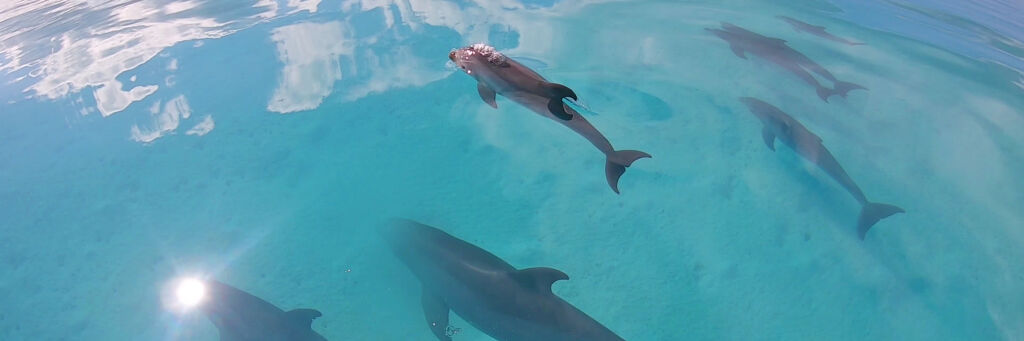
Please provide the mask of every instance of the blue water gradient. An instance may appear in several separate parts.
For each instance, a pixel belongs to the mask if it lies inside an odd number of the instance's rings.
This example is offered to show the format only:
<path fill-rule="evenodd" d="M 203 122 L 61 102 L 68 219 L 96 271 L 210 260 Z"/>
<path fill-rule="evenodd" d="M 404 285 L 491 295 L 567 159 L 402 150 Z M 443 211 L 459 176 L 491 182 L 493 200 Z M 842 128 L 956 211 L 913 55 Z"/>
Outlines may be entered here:
<path fill-rule="evenodd" d="M 215 340 L 218 332 L 205 317 L 168 310 L 168 285 L 181 276 L 211 276 L 287 308 L 312 307 L 324 312 L 312 327 L 330 340 L 432 340 L 423 320 L 417 281 L 387 250 L 374 231 L 386 219 L 400 215 L 434 225 L 496 254 L 517 267 L 553 266 L 571 277 L 554 285 L 554 292 L 630 341 L 687 339 L 946 340 L 1024 339 L 1024 116 L 1024 6 L 1014 1 L 941 2 L 932 0 L 732 1 L 303 0 L 77 1 L 6 1 L 0 5 L 0 320 L 0 340 Z M 602 155 L 576 134 L 500 97 L 495 111 L 479 99 L 472 80 L 447 62 L 450 49 L 485 41 L 578 93 L 588 119 L 620 149 L 639 149 L 654 155 L 628 168 L 616 196 L 605 183 Z M 830 177 L 785 147 L 772 152 L 763 145 L 758 121 L 736 98 L 751 95 L 778 106 L 815 132 L 871 199 L 899 205 L 908 211 L 882 221 L 861 242 L 854 228 L 859 206 Z M 703 30 L 728 21 L 764 35 L 780 38 L 842 79 L 868 87 L 824 104 L 801 80 L 757 57 L 738 59 L 725 42 Z M 847 46 L 796 31 L 776 15 L 797 18 L 867 46 Z M 453 317 L 457 340 L 489 340 L 466 322 Z"/>

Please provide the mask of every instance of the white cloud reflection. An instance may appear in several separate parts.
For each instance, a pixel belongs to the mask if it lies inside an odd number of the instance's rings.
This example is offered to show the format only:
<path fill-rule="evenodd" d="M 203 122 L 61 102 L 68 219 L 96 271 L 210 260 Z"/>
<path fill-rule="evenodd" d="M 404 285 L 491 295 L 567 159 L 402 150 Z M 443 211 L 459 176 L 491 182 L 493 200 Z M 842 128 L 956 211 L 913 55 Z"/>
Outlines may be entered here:
<path fill-rule="evenodd" d="M 138 125 L 133 125 L 131 129 L 131 138 L 135 141 L 145 143 L 151 143 L 157 139 L 175 131 L 178 127 L 181 121 L 190 118 L 192 111 L 188 102 L 184 96 L 179 95 L 165 104 L 160 111 L 160 102 L 154 103 L 150 110 L 153 120 L 149 127 L 141 127 Z"/>
<path fill-rule="evenodd" d="M 354 44 L 347 29 L 339 22 L 330 22 L 326 23 L 302 23 L 276 28 L 270 37 L 276 43 L 279 57 L 284 64 L 280 82 L 267 107 L 269 111 L 284 113 L 314 109 L 332 92 L 334 83 L 342 78 L 342 73 L 339 57 L 343 55 L 351 55 L 354 50 Z"/>
<path fill-rule="evenodd" d="M 194 41 L 197 48 L 204 40 L 221 38 L 256 24 L 285 15 L 302 12 L 315 13 L 326 10 L 341 10 L 342 20 L 330 22 L 303 22 L 273 29 L 271 38 L 284 65 L 277 87 L 267 105 L 269 111 L 284 113 L 317 108 L 343 82 L 339 95 L 346 101 L 395 88 L 424 85 L 447 76 L 451 71 L 443 67 L 444 56 L 427 56 L 401 42 L 414 38 L 406 32 L 420 33 L 428 27 L 446 27 L 461 35 L 463 43 L 486 41 L 493 25 L 498 25 L 527 38 L 509 53 L 544 54 L 556 43 L 551 37 L 556 36 L 553 20 L 537 20 L 538 16 L 560 16 L 597 1 L 563 1 L 550 8 L 533 8 L 515 0 L 457 2 L 444 0 L 344 0 L 330 9 L 320 0 L 253 0 L 250 6 L 232 9 L 228 18 L 212 17 L 209 9 L 220 2 L 207 0 L 168 1 L 148 0 L 115 0 L 101 4 L 88 0 L 57 0 L 29 1 L 18 0 L 0 4 L 0 69 L 9 73 L 21 71 L 18 81 L 26 81 L 26 94 L 39 98 L 56 99 L 83 92 L 93 95 L 96 105 L 95 110 L 105 116 L 113 115 L 175 83 L 173 75 L 162 75 L 163 81 L 141 78 L 142 83 L 127 83 L 122 75 L 150 61 L 168 48 L 184 41 Z M 356 38 L 347 18 L 366 11 L 380 11 L 386 30 Z M 151 141 L 162 129 L 140 129 L 134 136 Z M 177 71 L 179 61 L 173 57 L 163 69 L 167 72 Z M 85 16 L 91 17 L 88 24 L 77 24 Z"/>
<path fill-rule="evenodd" d="M 201 136 L 205 135 L 214 129 L 215 125 L 214 121 L 210 115 L 206 115 L 202 121 L 186 132 L 186 135 L 192 135 Z"/>
<path fill-rule="evenodd" d="M 284 113 L 316 109 L 337 87 L 342 100 L 349 101 L 396 88 L 422 86 L 448 76 L 452 70 L 444 68 L 445 55 L 420 56 L 409 45 L 392 41 L 396 36 L 401 40 L 405 36 L 395 27 L 402 26 L 417 32 L 428 26 L 449 28 L 462 36 L 463 43 L 487 41 L 493 25 L 499 25 L 522 36 L 537 37 L 520 41 L 518 46 L 505 52 L 516 54 L 543 54 L 550 51 L 556 41 L 548 37 L 556 37 L 554 23 L 549 20 L 537 20 L 538 16 L 555 16 L 574 12 L 580 7 L 599 1 L 586 1 L 558 4 L 551 8 L 531 8 L 516 0 L 460 2 L 441 0 L 344 0 L 340 9 L 347 14 L 380 10 L 387 30 L 362 38 L 354 38 L 353 28 L 339 21 L 324 23 L 300 23 L 281 27 L 273 31 L 272 39 L 277 45 L 279 59 L 285 65 L 281 73 L 279 84 L 267 106 L 268 111 Z"/>
<path fill-rule="evenodd" d="M 0 68 L 8 72 L 29 69 L 28 80 L 33 83 L 24 90 L 32 96 L 55 99 L 83 91 L 93 91 L 99 113 L 106 116 L 122 111 L 131 104 L 157 91 L 158 86 L 153 84 L 124 89 L 116 77 L 147 62 L 167 48 L 184 41 L 220 38 L 274 16 L 277 11 L 277 2 L 258 2 L 250 7 L 230 11 L 232 18 L 218 18 L 195 14 L 204 12 L 204 7 L 216 6 L 220 1 L 190 0 L 186 1 L 126 0 L 103 2 L 83 0 L 45 0 L 41 1 L 5 1 L 0 7 Z M 291 1 L 287 5 L 295 7 L 293 12 L 303 10 L 314 12 L 319 4 L 319 0 Z"/>

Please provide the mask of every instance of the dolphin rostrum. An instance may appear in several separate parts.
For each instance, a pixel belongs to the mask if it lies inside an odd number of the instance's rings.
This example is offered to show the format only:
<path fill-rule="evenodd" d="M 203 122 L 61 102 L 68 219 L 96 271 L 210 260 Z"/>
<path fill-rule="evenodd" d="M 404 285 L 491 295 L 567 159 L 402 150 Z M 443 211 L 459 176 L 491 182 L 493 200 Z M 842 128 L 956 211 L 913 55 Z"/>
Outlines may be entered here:
<path fill-rule="evenodd" d="M 311 322 L 322 315 L 319 311 L 312 309 L 296 309 L 287 312 L 255 296 L 233 287 L 214 280 L 206 280 L 205 284 L 208 298 L 199 307 L 218 329 L 221 341 L 327 341 L 324 337 L 311 329 Z"/>
<path fill-rule="evenodd" d="M 486 44 L 475 44 L 449 52 L 449 59 L 465 72 L 477 80 L 477 89 L 482 100 L 493 108 L 497 108 L 496 94 L 500 94 L 543 116 L 561 123 L 585 138 L 606 155 L 606 180 L 614 192 L 619 193 L 618 182 L 625 169 L 638 159 L 652 157 L 645 152 L 633 150 L 614 150 L 610 142 L 580 114 L 571 107 L 563 103 L 564 98 L 578 99 L 576 93 L 564 85 L 549 82 L 537 73 L 511 58 L 507 57 Z"/>
<path fill-rule="evenodd" d="M 864 45 L 864 43 L 851 41 L 847 39 L 836 36 L 826 31 L 826 27 L 813 25 L 790 17 L 779 15 L 778 18 L 788 23 L 798 32 L 805 32 L 829 40 L 849 45 Z"/>
<path fill-rule="evenodd" d="M 443 341 L 452 340 L 449 330 L 449 311 L 454 312 L 475 327 L 493 338 L 503 341 L 554 341 L 571 340 L 606 341 L 623 339 L 607 328 L 553 293 L 551 287 L 555 281 L 568 279 L 567 275 L 556 269 L 542 267 L 523 269 L 517 269 L 491 253 L 433 227 L 406 220 L 395 220 L 382 230 L 382 234 L 394 253 L 411 271 L 422 285 L 421 302 L 428 326 L 437 339 Z"/>
<path fill-rule="evenodd" d="M 864 239 L 868 231 L 876 222 L 893 214 L 905 212 L 902 208 L 893 205 L 869 202 L 865 195 L 827 149 L 823 146 L 821 138 L 816 135 L 790 116 L 774 106 L 758 99 L 747 97 L 739 98 L 763 124 L 762 135 L 765 144 L 774 151 L 774 139 L 779 139 L 801 156 L 819 167 L 846 189 L 862 206 L 857 225 L 857 230 L 860 240 Z"/>
<path fill-rule="evenodd" d="M 838 95 L 845 98 L 849 91 L 857 89 L 867 89 L 862 86 L 852 83 L 838 80 L 827 70 L 806 56 L 787 45 L 785 40 L 764 36 L 731 24 L 722 22 L 722 29 L 706 28 L 706 30 L 729 43 L 730 47 L 736 56 L 745 59 L 747 51 L 788 71 L 815 88 L 818 95 L 823 101 L 828 102 L 828 98 L 834 95 Z M 822 86 L 810 72 L 816 73 L 833 83 L 833 89 Z"/>

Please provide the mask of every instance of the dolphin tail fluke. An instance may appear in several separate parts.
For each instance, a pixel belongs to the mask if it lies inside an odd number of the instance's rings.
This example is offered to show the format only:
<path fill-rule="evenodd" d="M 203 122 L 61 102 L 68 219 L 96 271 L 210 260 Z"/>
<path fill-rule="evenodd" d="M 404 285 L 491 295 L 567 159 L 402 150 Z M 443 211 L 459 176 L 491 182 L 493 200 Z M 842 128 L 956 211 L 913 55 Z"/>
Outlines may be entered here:
<path fill-rule="evenodd" d="M 837 81 L 834 85 L 834 90 L 832 90 L 833 94 L 836 94 L 844 98 L 846 97 L 848 92 L 854 90 L 860 89 L 862 90 L 866 90 L 868 89 L 860 85 L 848 82 L 841 81 Z"/>
<path fill-rule="evenodd" d="M 619 179 L 625 171 L 626 167 L 629 167 L 635 160 L 642 158 L 649 158 L 652 156 L 642 151 L 632 150 L 622 150 L 618 151 L 614 151 L 607 155 L 606 166 L 606 175 L 607 181 L 613 191 L 617 194 L 619 193 L 618 184 Z"/>
<path fill-rule="evenodd" d="M 858 84 L 848 82 L 840 81 L 836 81 L 833 89 L 829 89 L 825 87 L 819 86 L 816 90 L 818 95 L 823 101 L 828 102 L 828 98 L 835 95 L 839 95 L 840 97 L 845 98 L 850 91 L 859 89 L 864 90 L 868 89 Z"/>
<path fill-rule="evenodd" d="M 902 208 L 892 205 L 880 203 L 873 203 L 867 202 L 862 208 L 858 221 L 858 235 L 861 240 L 864 240 L 866 234 L 871 227 L 880 220 L 895 214 L 905 212 Z"/>
<path fill-rule="evenodd" d="M 821 86 L 819 86 L 816 90 L 817 94 L 824 102 L 828 103 L 828 99 L 832 94 L 831 89 L 826 88 Z"/>

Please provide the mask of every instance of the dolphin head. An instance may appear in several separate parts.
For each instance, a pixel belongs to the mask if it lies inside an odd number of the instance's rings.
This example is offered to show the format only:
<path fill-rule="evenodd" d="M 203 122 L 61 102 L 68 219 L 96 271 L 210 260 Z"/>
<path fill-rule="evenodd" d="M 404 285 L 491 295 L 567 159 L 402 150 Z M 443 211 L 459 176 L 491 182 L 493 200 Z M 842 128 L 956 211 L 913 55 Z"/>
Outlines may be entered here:
<path fill-rule="evenodd" d="M 738 26 L 728 22 L 721 22 L 721 27 L 728 31 L 738 31 L 745 30 Z"/>
<path fill-rule="evenodd" d="M 475 44 L 453 50 L 449 54 L 449 58 L 452 62 L 466 73 L 472 75 L 477 70 L 494 66 L 501 66 L 507 63 L 507 57 L 494 49 L 494 47 L 481 43 Z"/>
<path fill-rule="evenodd" d="M 729 41 L 730 37 L 729 32 L 727 32 L 721 29 L 715 28 L 705 28 L 705 31 L 709 32 L 714 35 L 724 40 Z"/>
<path fill-rule="evenodd" d="M 771 120 L 772 117 L 770 113 L 770 105 L 763 101 L 752 97 L 740 97 L 739 101 L 745 104 L 748 108 L 751 113 L 761 120 L 766 122 Z"/>

